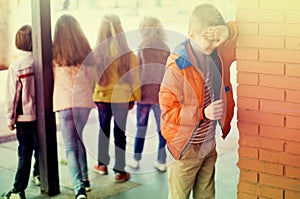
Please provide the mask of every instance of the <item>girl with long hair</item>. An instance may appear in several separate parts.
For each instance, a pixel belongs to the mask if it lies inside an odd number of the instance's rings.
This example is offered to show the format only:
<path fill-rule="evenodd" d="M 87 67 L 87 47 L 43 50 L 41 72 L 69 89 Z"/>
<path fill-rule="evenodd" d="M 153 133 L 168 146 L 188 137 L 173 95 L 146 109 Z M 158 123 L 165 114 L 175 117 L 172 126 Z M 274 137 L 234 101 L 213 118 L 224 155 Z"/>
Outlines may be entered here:
<path fill-rule="evenodd" d="M 92 90 L 93 86 L 89 81 L 91 72 L 87 73 L 83 72 L 82 68 L 91 70 L 93 66 L 83 66 L 83 64 L 89 64 L 85 60 L 91 52 L 91 48 L 87 39 L 77 20 L 72 15 L 62 15 L 57 21 L 55 27 L 53 45 L 54 88 L 53 101 L 54 112 L 57 112 L 60 120 L 62 134 L 64 142 L 68 166 L 72 181 L 74 190 L 76 195 L 76 199 L 87 198 L 86 190 L 90 192 L 91 188 L 88 176 L 88 171 L 86 151 L 82 138 L 83 130 L 87 122 L 90 111 L 95 106 L 92 100 Z"/>
<path fill-rule="evenodd" d="M 110 123 L 113 115 L 114 121 L 115 159 L 114 169 L 116 182 L 123 182 L 130 179 L 130 173 L 125 171 L 125 164 L 126 137 L 125 133 L 128 111 L 133 105 L 134 101 L 136 101 L 140 98 L 139 81 L 138 63 L 137 58 L 133 52 L 129 49 L 124 31 L 121 24 L 120 19 L 117 15 L 111 14 L 103 16 L 99 31 L 97 45 L 95 51 L 98 75 L 99 77 L 95 88 L 93 97 L 98 109 L 98 114 L 100 126 L 98 141 L 98 164 L 94 166 L 94 170 L 101 174 L 106 175 L 108 172 L 107 167 L 109 163 L 110 159 L 109 153 Z"/>

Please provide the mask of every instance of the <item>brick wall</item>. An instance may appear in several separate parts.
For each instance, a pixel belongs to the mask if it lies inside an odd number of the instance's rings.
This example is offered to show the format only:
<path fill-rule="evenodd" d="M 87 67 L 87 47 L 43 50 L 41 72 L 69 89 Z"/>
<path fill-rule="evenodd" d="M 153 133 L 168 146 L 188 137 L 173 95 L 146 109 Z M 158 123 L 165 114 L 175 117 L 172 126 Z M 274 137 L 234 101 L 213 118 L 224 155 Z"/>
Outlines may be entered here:
<path fill-rule="evenodd" d="M 239 162 L 240 174 L 240 180 L 238 186 L 238 199 L 264 199 L 268 198 L 281 199 L 300 199 L 300 0 L 237 0 L 237 19 L 240 33 L 238 41 L 237 56 L 237 77 L 238 87 L 237 91 L 238 99 L 238 126 L 240 134 Z"/>

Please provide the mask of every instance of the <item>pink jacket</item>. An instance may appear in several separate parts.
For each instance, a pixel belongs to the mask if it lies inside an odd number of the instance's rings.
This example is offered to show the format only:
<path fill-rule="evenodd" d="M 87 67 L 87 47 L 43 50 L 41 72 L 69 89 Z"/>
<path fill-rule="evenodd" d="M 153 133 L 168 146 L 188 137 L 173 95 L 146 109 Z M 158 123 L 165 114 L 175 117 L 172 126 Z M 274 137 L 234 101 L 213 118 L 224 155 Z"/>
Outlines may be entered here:
<path fill-rule="evenodd" d="M 34 69 L 32 53 L 23 51 L 19 59 L 14 62 L 10 65 L 8 69 L 8 73 L 6 89 L 6 109 L 7 121 L 8 125 L 14 125 L 17 121 L 22 122 L 28 122 L 36 120 L 36 111 L 35 90 L 35 86 Z"/>
<path fill-rule="evenodd" d="M 95 77 L 96 73 L 94 67 L 88 66 L 81 66 L 54 66 L 54 82 L 53 105 L 53 109 L 55 112 L 58 111 L 71 108 L 94 108 L 95 106 L 92 98 L 93 90 L 95 83 Z"/>

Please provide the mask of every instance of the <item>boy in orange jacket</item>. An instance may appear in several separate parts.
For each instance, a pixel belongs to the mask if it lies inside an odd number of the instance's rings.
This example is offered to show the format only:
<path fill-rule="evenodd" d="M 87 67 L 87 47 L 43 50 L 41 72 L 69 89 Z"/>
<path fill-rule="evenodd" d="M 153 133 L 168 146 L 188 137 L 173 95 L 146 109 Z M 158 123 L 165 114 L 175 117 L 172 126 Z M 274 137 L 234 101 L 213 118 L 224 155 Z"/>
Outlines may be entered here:
<path fill-rule="evenodd" d="M 195 8 L 190 18 L 189 25 L 189 39 L 178 45 L 174 52 L 168 58 L 165 75 L 161 85 L 159 96 L 159 100 L 162 111 L 162 134 L 166 140 L 168 148 L 175 160 L 169 167 L 168 177 L 169 199 L 188 199 L 192 189 L 193 191 L 193 198 L 197 199 L 204 198 L 215 198 L 214 181 L 215 164 L 217 156 L 215 141 L 215 132 L 217 123 L 219 123 L 222 129 L 222 136 L 224 139 L 230 130 L 230 123 L 233 116 L 234 108 L 234 103 L 231 83 L 230 82 L 230 66 L 235 59 L 235 46 L 237 34 L 237 28 L 235 23 L 231 22 L 226 24 L 220 12 L 213 6 L 209 4 L 201 4 Z"/>

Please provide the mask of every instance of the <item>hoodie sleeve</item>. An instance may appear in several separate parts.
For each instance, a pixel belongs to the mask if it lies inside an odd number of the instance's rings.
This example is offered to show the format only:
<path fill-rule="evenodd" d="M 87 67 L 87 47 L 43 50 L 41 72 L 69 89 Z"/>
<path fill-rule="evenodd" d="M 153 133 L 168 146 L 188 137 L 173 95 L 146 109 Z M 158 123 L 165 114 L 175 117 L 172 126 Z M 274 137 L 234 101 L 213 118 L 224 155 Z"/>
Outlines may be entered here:
<path fill-rule="evenodd" d="M 17 93 L 17 82 L 18 80 L 17 75 L 12 64 L 10 67 L 8 69 L 7 81 L 6 86 L 6 116 L 8 125 L 14 125 L 16 121 L 16 116 L 17 96 L 16 91 Z"/>

